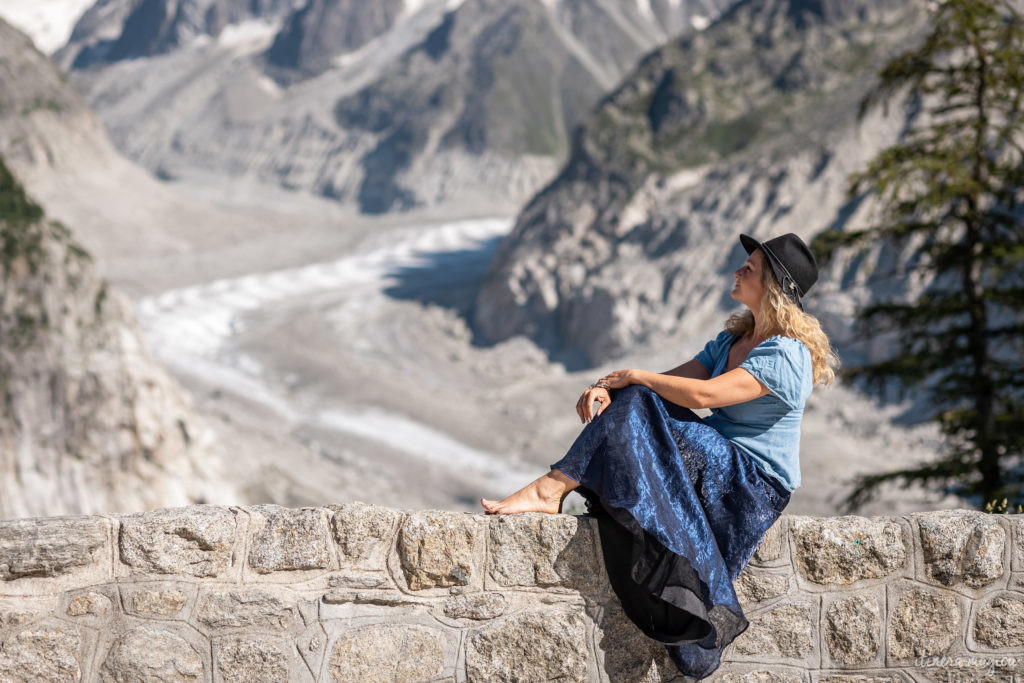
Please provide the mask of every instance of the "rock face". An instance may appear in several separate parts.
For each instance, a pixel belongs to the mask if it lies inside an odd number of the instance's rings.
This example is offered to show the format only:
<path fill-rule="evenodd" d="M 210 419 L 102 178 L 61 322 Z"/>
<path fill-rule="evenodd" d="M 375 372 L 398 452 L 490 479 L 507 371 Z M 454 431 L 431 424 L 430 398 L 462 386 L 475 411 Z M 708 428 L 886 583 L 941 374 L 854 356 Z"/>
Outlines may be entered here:
<path fill-rule="evenodd" d="M 228 26 L 248 19 L 279 20 L 296 4 L 294 0 L 105 0 L 90 7 L 78 21 L 68 43 L 58 54 L 58 58 L 81 69 L 97 63 L 130 59 L 166 53 L 188 44 L 200 36 L 217 36 Z"/>
<path fill-rule="evenodd" d="M 81 680 L 81 664 L 79 657 L 81 639 L 74 629 L 59 621 L 45 620 L 40 623 L 28 628 L 7 639 L 0 651 L 0 679 L 27 683 L 40 680 L 69 682 Z"/>
<path fill-rule="evenodd" d="M 579 354 L 587 366 L 603 362 L 647 342 L 662 341 L 678 330 L 699 330 L 719 323 L 735 305 L 728 293 L 730 275 L 746 257 L 736 238 L 741 231 L 762 239 L 793 231 L 808 241 L 818 232 L 855 222 L 871 203 L 850 204 L 845 194 L 846 176 L 896 139 L 903 117 L 872 112 L 859 127 L 855 122 L 857 106 L 886 59 L 924 35 L 924 2 L 762 0 L 737 4 L 704 32 L 676 39 L 651 54 L 587 117 L 574 141 L 570 159 L 557 178 L 524 207 L 511 234 L 500 245 L 478 296 L 474 322 L 478 331 L 493 342 L 523 333 L 549 348 Z M 811 310 L 827 321 L 838 345 L 849 343 L 843 317 L 853 297 L 871 294 L 851 287 L 841 296 L 835 290 L 848 264 L 837 262 L 811 293 Z M 873 253 L 867 260 L 882 268 L 889 266 Z"/>
<path fill-rule="evenodd" d="M 949 514 L 946 519 L 936 515 L 919 518 L 920 537 L 929 575 L 936 581 L 948 587 L 962 583 L 971 587 L 982 586 L 1003 576 L 1003 550 L 1005 546 L 1006 530 L 987 515 L 980 512 L 967 518 Z"/>
<path fill-rule="evenodd" d="M 96 551 L 104 545 L 107 537 L 106 525 L 99 519 L 80 518 L 76 519 L 29 519 L 0 521 L 0 579 L 8 581 L 24 577 L 39 576 L 45 577 L 60 575 L 74 568 L 91 564 Z"/>
<path fill-rule="evenodd" d="M 405 6 L 404 0 L 384 0 L 368 3 L 357 0 L 312 0 L 291 15 L 267 52 L 268 61 L 276 66 L 297 71 L 304 75 L 314 75 L 330 68 L 336 55 L 355 51 L 393 27 Z"/>
<path fill-rule="evenodd" d="M 275 506 L 262 506 L 258 508 L 267 522 L 255 540 L 254 547 L 249 559 L 250 566 L 260 573 L 306 569 L 326 568 L 330 562 L 329 539 L 327 523 L 320 512 L 312 509 L 292 510 Z"/>
<path fill-rule="evenodd" d="M 6 247 L 3 260 L 3 294 L 0 298 L 0 374 L 3 378 L 0 411 L 0 517 L 118 510 L 197 502 L 208 496 L 233 499 L 230 487 L 216 483 L 219 457 L 203 423 L 193 414 L 191 400 L 149 354 L 129 303 L 96 273 L 88 253 L 78 245 L 64 225 L 44 220 L 42 210 L 29 200 L 0 159 L 0 190 L 7 215 L 0 216 L 0 233 Z"/>
<path fill-rule="evenodd" d="M 197 171 L 231 175 L 322 194 L 371 214 L 452 202 L 512 210 L 550 178 L 568 152 L 571 130 L 587 110 L 645 53 L 669 37 L 715 17 L 734 0 L 623 2 L 615 0 L 467 0 L 455 4 L 444 0 L 309 0 L 283 13 L 284 0 L 269 1 L 243 13 L 235 0 L 180 0 L 175 14 L 166 12 L 173 0 L 146 0 L 129 13 L 115 0 L 81 19 L 68 46 L 55 56 L 100 113 L 120 151 L 164 177 L 186 178 Z M 221 28 L 221 18 L 259 17 L 263 29 L 257 39 Z M 184 35 L 220 35 L 220 39 L 187 42 Z M 128 62 L 120 57 L 138 54 L 157 56 Z M 161 111 L 159 117 L 139 116 L 141 111 Z"/>
<path fill-rule="evenodd" d="M 129 631 L 115 643 L 103 663 L 99 678 L 106 683 L 121 683 L 127 681 L 163 681 L 181 683 L 204 680 L 204 663 L 198 652 L 183 638 L 170 632 L 145 626 Z"/>
<path fill-rule="evenodd" d="M 445 639 L 433 629 L 414 626 L 381 625 L 359 630 L 350 634 L 343 634 L 333 648 L 329 669 L 335 681 L 371 680 L 380 677 L 383 671 L 387 671 L 389 680 L 408 682 L 428 679 L 443 672 L 445 661 Z"/>
<path fill-rule="evenodd" d="M 941 655 L 945 653 L 958 638 L 962 620 L 961 610 L 954 597 L 931 591 L 915 588 L 902 595 L 895 606 L 891 617 L 892 629 L 889 635 L 889 651 L 892 657 L 900 659 Z"/>
<path fill-rule="evenodd" d="M 550 612 L 546 613 L 527 613 L 508 618 L 470 638 L 466 658 L 467 675 L 472 680 L 585 680 L 587 671 L 587 658 L 584 618 L 573 612 Z"/>
<path fill-rule="evenodd" d="M 678 673 L 662 645 L 648 638 L 626 617 L 607 580 L 593 517 L 531 514 L 489 517 L 433 511 L 397 511 L 356 502 L 327 508 L 187 508 L 105 518 L 25 519 L 0 524 L 0 567 L 29 566 L 23 558 L 61 558 L 62 571 L 52 560 L 35 560 L 36 572 L 21 571 L 0 581 L 0 681 L 361 681 L 484 680 L 645 681 L 674 680 Z M 816 518 L 782 515 L 736 581 L 749 628 L 725 649 L 715 680 L 742 683 L 754 681 L 907 682 L 934 668 L 923 657 L 984 667 L 991 681 L 1024 675 L 1021 634 L 1024 629 L 1024 565 L 1012 565 L 1003 577 L 977 586 L 941 584 L 932 577 L 922 545 L 907 542 L 906 559 L 876 577 L 855 568 L 870 562 L 857 553 L 838 554 L 826 548 L 849 543 L 851 530 L 905 529 L 930 529 L 934 535 L 954 539 L 965 529 L 998 527 L 1007 533 L 990 537 L 1002 556 L 1022 541 L 1015 515 L 984 515 L 964 509 L 881 518 Z M 325 565 L 310 569 L 298 561 L 263 574 L 252 567 L 252 556 L 266 551 L 261 519 L 277 518 L 274 537 L 305 539 L 313 528 L 325 532 L 329 551 Z M 819 582 L 804 574 L 809 566 L 831 567 Z M 131 553 L 115 552 L 114 541 L 132 536 Z M 360 546 L 355 538 L 372 529 L 373 542 Z M 65 533 L 25 534 L 34 528 L 64 529 Z M 94 547 L 94 526 L 104 525 L 101 544 Z M 216 559 L 228 547 L 232 560 L 222 567 Z M 412 586 L 420 568 L 425 586 Z M 866 544 L 879 538 L 865 532 Z"/>
<path fill-rule="evenodd" d="M 168 509 L 153 513 L 139 513 L 122 518 L 119 545 L 121 562 L 146 572 L 168 574 L 178 573 L 183 569 L 195 577 L 215 577 L 224 573 L 230 564 L 236 526 L 235 515 L 231 510 L 212 506 L 202 506 L 182 509 Z"/>
<path fill-rule="evenodd" d="M 792 525 L 794 540 L 799 551 L 798 566 L 802 575 L 809 580 L 819 584 L 851 583 L 860 580 L 887 576 L 903 567 L 907 557 L 906 544 L 899 523 L 855 516 L 844 516 L 826 521 L 816 518 L 797 518 Z"/>
<path fill-rule="evenodd" d="M 289 663 L 292 648 L 290 643 L 280 640 L 233 638 L 221 642 L 216 650 L 215 659 L 219 673 L 225 683 L 247 683 L 251 681 L 288 681 Z"/>
<path fill-rule="evenodd" d="M 878 653 L 880 647 L 881 619 L 877 601 L 872 597 L 852 596 L 835 601 L 829 606 L 825 614 L 825 638 L 832 659 L 847 664 L 872 661 Z"/>
<path fill-rule="evenodd" d="M 464 586 L 477 579 L 477 560 L 484 533 L 477 519 L 465 514 L 424 512 L 408 515 L 401 528 L 397 545 L 401 564 L 411 590 L 420 590 L 437 587 Z"/>

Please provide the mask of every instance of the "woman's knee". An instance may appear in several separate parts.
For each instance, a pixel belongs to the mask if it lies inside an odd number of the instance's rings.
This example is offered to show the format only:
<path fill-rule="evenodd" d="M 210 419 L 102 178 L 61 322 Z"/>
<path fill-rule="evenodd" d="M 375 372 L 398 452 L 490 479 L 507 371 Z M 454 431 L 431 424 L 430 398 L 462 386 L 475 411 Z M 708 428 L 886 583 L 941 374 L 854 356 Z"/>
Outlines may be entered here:
<path fill-rule="evenodd" d="M 642 400 L 656 394 L 650 388 L 639 384 L 632 384 L 620 389 L 616 389 L 611 399 L 616 400 L 624 400 L 628 401 L 635 400 Z"/>

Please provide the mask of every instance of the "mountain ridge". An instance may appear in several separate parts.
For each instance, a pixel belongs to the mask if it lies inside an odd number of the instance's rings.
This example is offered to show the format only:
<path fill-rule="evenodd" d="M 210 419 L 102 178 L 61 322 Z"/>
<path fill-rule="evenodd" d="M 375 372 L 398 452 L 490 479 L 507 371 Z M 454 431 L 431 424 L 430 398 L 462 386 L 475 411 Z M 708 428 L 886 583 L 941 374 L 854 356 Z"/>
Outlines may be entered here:
<path fill-rule="evenodd" d="M 79 24 L 72 42 L 56 56 L 74 80 L 103 118 L 118 149 L 162 178 L 187 180 L 198 172 L 222 174 L 321 195 L 371 214 L 442 205 L 500 206 L 512 211 L 550 177 L 566 154 L 572 127 L 589 108 L 643 53 L 667 37 L 666 30 L 685 29 L 691 17 L 715 14 L 732 0 L 652 4 L 649 16 L 632 3 L 539 0 L 446 2 L 429 0 L 414 5 L 392 2 L 379 7 L 339 0 L 317 0 L 287 16 L 265 14 L 267 33 L 244 44 L 224 44 L 223 34 L 134 60 L 79 62 L 79 56 L 124 33 L 124 19 L 100 25 L 93 15 Z M 361 104 L 377 102 L 407 114 L 389 125 L 367 128 L 351 117 Z M 332 26 L 337 17 L 350 17 L 349 26 L 366 26 L 350 39 L 337 32 L 299 30 L 315 16 Z M 225 106 L 226 96 L 239 104 Z"/>
<path fill-rule="evenodd" d="M 864 215 L 872 203 L 845 196 L 845 178 L 901 132 L 902 113 L 887 117 L 876 111 L 859 123 L 855 121 L 856 106 L 886 56 L 923 34 L 923 4 L 884 0 L 850 3 L 773 0 L 744 0 L 701 33 L 676 40 L 647 56 L 621 86 L 601 100 L 575 137 L 572 155 L 557 177 L 526 204 L 509 236 L 500 244 L 477 298 L 473 324 L 485 340 L 498 341 L 521 333 L 579 363 L 600 364 L 636 345 L 670 337 L 677 326 L 710 329 L 735 306 L 721 283 L 743 259 L 736 237 L 742 231 L 762 239 L 792 231 L 808 240 L 823 229 L 839 228 Z M 844 320 L 861 292 L 833 292 L 849 263 L 830 265 L 810 300 L 844 347 L 855 343 Z"/>

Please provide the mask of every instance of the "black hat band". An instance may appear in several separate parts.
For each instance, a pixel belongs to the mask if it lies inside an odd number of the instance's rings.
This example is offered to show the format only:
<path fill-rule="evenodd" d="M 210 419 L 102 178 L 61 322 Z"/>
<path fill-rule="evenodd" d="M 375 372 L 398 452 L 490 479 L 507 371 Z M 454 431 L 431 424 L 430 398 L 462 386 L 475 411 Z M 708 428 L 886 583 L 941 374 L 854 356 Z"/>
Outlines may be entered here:
<path fill-rule="evenodd" d="M 796 299 L 799 303 L 799 299 L 805 294 L 799 285 L 779 258 L 763 243 L 758 246 L 763 250 L 771 257 L 773 265 L 777 265 L 783 272 L 784 276 L 780 284 L 787 295 Z M 794 297 L 790 290 L 796 290 L 797 295 Z"/>

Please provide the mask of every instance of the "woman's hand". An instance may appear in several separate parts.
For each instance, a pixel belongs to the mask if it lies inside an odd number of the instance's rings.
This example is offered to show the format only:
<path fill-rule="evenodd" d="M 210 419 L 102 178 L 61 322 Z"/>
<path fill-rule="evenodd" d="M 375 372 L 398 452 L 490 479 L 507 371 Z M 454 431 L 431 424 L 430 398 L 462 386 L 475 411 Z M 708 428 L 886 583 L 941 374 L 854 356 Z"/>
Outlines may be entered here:
<path fill-rule="evenodd" d="M 601 414 L 611 403 L 610 391 L 602 387 L 596 387 L 594 388 L 588 388 L 582 395 L 578 401 L 576 407 L 577 412 L 584 424 L 588 423 L 596 416 Z M 596 401 L 600 406 L 595 414 L 593 410 L 593 405 Z"/>
<path fill-rule="evenodd" d="M 600 379 L 597 383 L 607 383 L 611 389 L 620 389 L 630 385 L 639 383 L 638 378 L 639 371 L 635 369 L 627 369 L 625 370 L 618 370 L 610 373 Z"/>
<path fill-rule="evenodd" d="M 594 383 L 604 385 L 586 389 L 576 405 L 577 412 L 583 423 L 587 423 L 604 412 L 611 402 L 610 389 L 620 389 L 635 383 L 639 383 L 637 379 L 641 371 L 631 369 L 614 371 Z M 596 414 L 593 410 L 594 401 L 600 404 Z"/>

